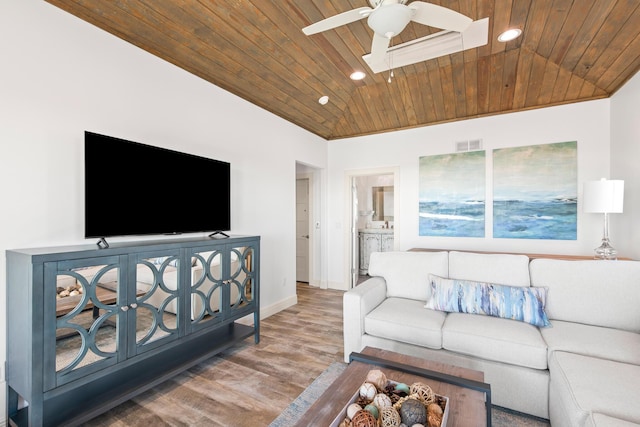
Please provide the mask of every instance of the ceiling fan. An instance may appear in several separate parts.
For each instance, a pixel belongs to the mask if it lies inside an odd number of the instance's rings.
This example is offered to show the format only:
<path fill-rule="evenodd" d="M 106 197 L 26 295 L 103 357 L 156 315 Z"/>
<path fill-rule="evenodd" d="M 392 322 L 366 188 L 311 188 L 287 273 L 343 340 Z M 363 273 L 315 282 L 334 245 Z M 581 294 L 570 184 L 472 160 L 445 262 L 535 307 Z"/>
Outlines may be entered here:
<path fill-rule="evenodd" d="M 473 22 L 471 18 L 450 9 L 437 5 L 421 1 L 414 1 L 408 4 L 408 0 L 369 0 L 371 7 L 366 6 L 354 9 L 332 16 L 303 28 L 304 34 L 311 35 L 328 30 L 366 18 L 369 26 L 374 32 L 371 51 L 371 61 L 377 63 L 384 60 L 391 38 L 399 34 L 412 21 L 420 24 L 451 31 L 462 32 Z"/>

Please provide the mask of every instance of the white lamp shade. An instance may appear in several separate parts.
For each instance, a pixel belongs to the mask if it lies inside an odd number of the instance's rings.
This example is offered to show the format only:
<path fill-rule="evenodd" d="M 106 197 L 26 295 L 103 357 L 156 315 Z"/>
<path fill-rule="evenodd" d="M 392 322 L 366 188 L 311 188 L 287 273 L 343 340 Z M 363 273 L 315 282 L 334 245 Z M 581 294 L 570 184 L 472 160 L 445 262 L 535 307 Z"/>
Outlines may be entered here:
<path fill-rule="evenodd" d="M 584 183 L 583 202 L 583 211 L 589 213 L 623 213 L 623 206 L 624 180 L 607 180 L 603 179 L 598 181 L 589 181 Z"/>

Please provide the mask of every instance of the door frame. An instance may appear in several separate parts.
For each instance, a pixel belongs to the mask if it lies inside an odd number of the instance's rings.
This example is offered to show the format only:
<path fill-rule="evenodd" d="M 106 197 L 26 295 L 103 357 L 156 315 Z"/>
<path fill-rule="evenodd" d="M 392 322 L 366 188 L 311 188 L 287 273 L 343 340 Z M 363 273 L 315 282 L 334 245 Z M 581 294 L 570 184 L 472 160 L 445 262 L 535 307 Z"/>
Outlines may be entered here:
<path fill-rule="evenodd" d="M 311 214 L 313 206 L 312 201 L 312 178 L 311 174 L 305 174 L 296 174 L 296 213 L 297 211 L 297 184 L 299 180 L 307 180 L 307 236 L 308 234 L 307 243 L 307 283 L 311 284 L 312 272 L 311 268 L 313 264 L 312 259 L 312 252 L 313 244 L 312 246 L 313 232 L 312 216 Z M 297 223 L 296 225 L 296 254 L 297 250 Z M 296 270 L 296 282 L 298 281 L 297 272 Z M 296 265 L 298 263 L 296 255 Z M 297 212 L 296 214 L 296 223 L 297 221 Z"/>
<path fill-rule="evenodd" d="M 344 187 L 345 201 L 344 223 L 348 225 L 349 232 L 344 235 L 344 259 L 343 261 L 345 282 L 348 290 L 355 287 L 353 269 L 357 270 L 358 266 L 353 264 L 357 262 L 356 256 L 357 252 L 358 231 L 355 226 L 354 219 L 357 212 L 357 207 L 352 192 L 352 184 L 356 177 L 379 175 L 393 175 L 394 185 L 394 250 L 399 250 L 400 244 L 400 237 L 401 221 L 395 220 L 400 217 L 400 166 L 386 167 L 345 171 Z"/>
<path fill-rule="evenodd" d="M 328 284 L 327 280 L 328 272 L 328 267 L 326 263 L 326 248 L 327 242 L 326 227 L 321 226 L 325 217 L 326 195 L 324 195 L 322 190 L 325 185 L 326 175 L 326 170 L 297 160 L 296 165 L 301 167 L 300 172 L 296 172 L 296 179 L 308 179 L 309 183 L 309 223 L 310 227 L 309 240 L 309 285 L 323 289 L 328 289 Z"/>

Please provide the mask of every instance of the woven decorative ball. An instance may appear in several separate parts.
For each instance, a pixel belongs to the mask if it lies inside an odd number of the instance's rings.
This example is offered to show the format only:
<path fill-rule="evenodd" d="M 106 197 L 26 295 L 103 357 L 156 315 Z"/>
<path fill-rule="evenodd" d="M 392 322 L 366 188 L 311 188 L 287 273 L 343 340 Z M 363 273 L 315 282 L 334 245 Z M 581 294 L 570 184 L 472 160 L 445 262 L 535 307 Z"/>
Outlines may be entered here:
<path fill-rule="evenodd" d="M 366 382 L 372 383 L 376 386 L 378 390 L 383 391 L 386 386 L 388 381 L 386 375 L 382 371 L 375 369 L 377 370 L 370 370 L 367 375 Z"/>
<path fill-rule="evenodd" d="M 412 426 L 415 424 L 422 424 L 426 423 L 427 418 L 427 414 L 426 407 L 418 400 L 412 399 L 408 399 L 401 405 L 399 413 L 401 417 L 402 423 L 408 426 Z"/>
<path fill-rule="evenodd" d="M 427 419 L 427 426 L 430 427 L 441 427 L 442 421 L 442 417 L 432 413 L 429 413 Z"/>
<path fill-rule="evenodd" d="M 364 408 L 360 405 L 356 403 L 352 403 L 347 407 L 347 411 L 346 411 L 348 419 L 352 419 L 355 414 L 356 413 Z"/>
<path fill-rule="evenodd" d="M 432 403 L 428 405 L 427 408 L 428 413 L 433 413 L 441 417 L 443 416 L 443 410 L 441 406 L 436 403 Z"/>
<path fill-rule="evenodd" d="M 399 413 L 392 407 L 386 407 L 381 409 L 380 414 L 381 427 L 399 427 L 402 421 Z"/>
<path fill-rule="evenodd" d="M 379 418 L 379 410 L 375 405 L 371 404 L 364 406 L 364 410 L 365 410 L 369 412 L 377 419 Z"/>
<path fill-rule="evenodd" d="M 373 404 L 380 409 L 387 407 L 391 407 L 392 403 L 391 398 L 387 395 L 383 393 L 379 393 L 377 394 L 376 394 L 373 400 Z"/>
<path fill-rule="evenodd" d="M 359 395 L 363 398 L 368 401 L 372 401 L 377 392 L 376 386 L 371 383 L 367 382 L 366 382 L 361 385 L 361 386 L 359 390 Z"/>
<path fill-rule="evenodd" d="M 357 412 L 354 416 L 351 421 L 353 427 L 377 427 L 377 421 L 375 417 L 369 412 L 365 410 L 362 410 Z"/>
<path fill-rule="evenodd" d="M 443 409 L 437 403 L 432 403 L 427 406 L 427 422 L 429 427 L 440 427 L 442 422 L 443 414 Z"/>
<path fill-rule="evenodd" d="M 410 387 L 410 391 L 412 395 L 414 394 L 418 395 L 419 400 L 425 405 L 435 402 L 435 397 L 434 393 L 431 388 L 427 385 L 419 382 L 415 382 Z"/>

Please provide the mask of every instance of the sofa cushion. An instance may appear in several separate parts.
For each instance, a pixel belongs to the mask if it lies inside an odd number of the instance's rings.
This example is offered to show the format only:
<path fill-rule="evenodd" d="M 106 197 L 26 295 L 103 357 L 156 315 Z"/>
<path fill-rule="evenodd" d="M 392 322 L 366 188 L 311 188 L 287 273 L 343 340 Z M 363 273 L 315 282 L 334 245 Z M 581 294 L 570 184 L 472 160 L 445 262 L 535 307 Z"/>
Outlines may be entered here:
<path fill-rule="evenodd" d="M 150 285 L 154 285 L 154 271 L 147 266 L 142 264 L 138 265 L 136 273 L 136 281 L 139 283 L 144 283 Z M 176 267 L 170 266 L 170 265 L 165 268 L 163 276 L 162 275 L 163 282 L 167 287 L 169 289 L 173 290 L 177 289 L 178 276 Z M 156 270 L 156 274 L 160 273 L 159 272 L 159 265 L 153 264 L 158 270 Z M 197 271 L 201 271 L 200 267 Z"/>
<path fill-rule="evenodd" d="M 552 352 L 549 359 L 550 381 L 550 416 L 552 425 L 563 425 L 581 426 L 585 425 L 593 412 L 637 423 L 640 422 L 640 407 L 637 403 L 640 399 L 640 366 L 580 355 L 560 351 Z"/>
<path fill-rule="evenodd" d="M 449 273 L 448 277 L 457 279 L 504 284 L 514 286 L 530 286 L 529 259 L 526 255 L 506 254 L 490 254 L 452 251 L 449 254 Z"/>
<path fill-rule="evenodd" d="M 550 351 L 563 351 L 622 362 L 640 365 L 640 334 L 622 330 L 554 320 L 551 328 L 545 328 L 540 331 Z"/>
<path fill-rule="evenodd" d="M 407 252 L 393 251 L 391 252 L 375 252 L 371 254 L 368 272 L 372 276 L 383 276 L 387 285 L 387 296 L 420 300 L 424 302 L 429 298 L 430 290 L 427 276 L 431 273 L 441 276 L 448 277 L 448 252 Z"/>
<path fill-rule="evenodd" d="M 119 269 L 114 267 L 109 268 L 105 265 L 99 265 L 97 266 L 93 266 L 74 269 L 74 271 L 84 277 L 89 283 L 95 279 L 98 274 L 103 274 L 98 278 L 98 283 L 104 284 L 106 283 L 117 282 L 118 280 Z"/>
<path fill-rule="evenodd" d="M 598 413 L 592 413 L 590 417 L 589 422 L 585 425 L 589 426 L 591 425 L 595 427 L 636 427 L 640 425 L 640 424 L 627 421 L 617 418 Z"/>
<path fill-rule="evenodd" d="M 442 326 L 447 313 L 423 309 L 424 302 L 410 299 L 392 297 L 386 299 L 366 316 L 364 322 L 365 333 L 370 335 L 435 349 L 442 349 Z"/>
<path fill-rule="evenodd" d="M 541 327 L 549 326 L 549 322 L 545 313 L 546 289 L 520 286 L 511 286 L 465 280 L 447 279 L 430 274 L 431 295 L 425 306 L 430 309 L 451 312 L 457 312 L 491 316 L 526 322 Z"/>
<path fill-rule="evenodd" d="M 443 348 L 447 350 L 498 362 L 538 369 L 547 369 L 547 347 L 537 327 L 526 323 L 511 320 L 485 316 L 475 316 L 458 313 L 450 313 L 445 320 L 442 332 Z"/>
<path fill-rule="evenodd" d="M 536 259 L 531 261 L 530 267 L 532 286 L 548 287 L 548 294 L 546 310 L 549 319 L 587 324 L 636 332 L 640 332 L 640 292 L 637 287 L 640 282 L 640 261 L 612 261 L 592 260 L 578 261 L 543 259 Z"/>

